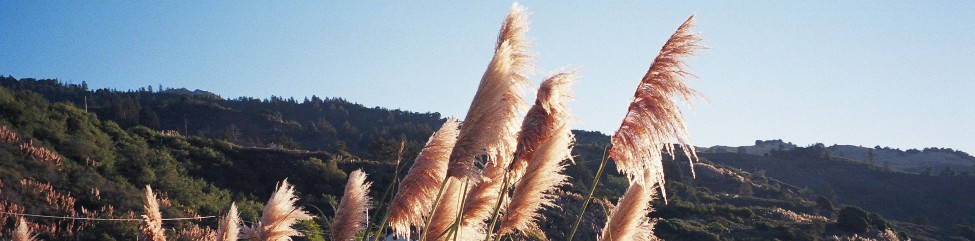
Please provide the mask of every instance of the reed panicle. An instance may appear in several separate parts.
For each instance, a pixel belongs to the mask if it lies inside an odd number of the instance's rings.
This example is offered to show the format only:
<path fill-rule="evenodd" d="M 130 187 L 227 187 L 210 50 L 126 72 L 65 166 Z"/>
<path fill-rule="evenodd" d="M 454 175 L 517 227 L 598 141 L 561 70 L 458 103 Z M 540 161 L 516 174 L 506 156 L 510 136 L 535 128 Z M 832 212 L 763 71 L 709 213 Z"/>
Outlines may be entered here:
<path fill-rule="evenodd" d="M 529 44 L 525 34 L 528 28 L 527 11 L 515 2 L 501 27 L 495 55 L 483 77 L 477 93 L 461 129 L 456 147 L 451 155 L 451 165 L 448 169 L 448 176 L 455 177 L 468 178 L 474 182 L 467 195 L 463 212 L 463 228 L 486 230 L 484 221 L 490 218 L 497 205 L 513 154 L 517 147 L 517 134 L 520 129 L 519 116 L 527 109 L 527 105 L 520 93 L 529 86 L 530 82 L 526 76 L 532 67 L 531 57 L 527 49 Z M 483 154 L 487 159 L 482 171 L 474 166 L 475 157 Z"/>
<path fill-rule="evenodd" d="M 537 226 L 533 223 L 543 217 L 538 212 L 543 206 L 551 206 L 557 197 L 554 193 L 558 186 L 566 184 L 567 175 L 561 174 L 565 167 L 564 160 L 571 159 L 571 146 L 574 138 L 568 126 L 564 124 L 558 127 L 554 136 L 541 146 L 527 166 L 525 173 L 514 189 L 509 206 L 500 227 L 499 235 L 503 235 L 512 231 L 528 231 Z"/>
<path fill-rule="evenodd" d="M 415 160 L 408 173 L 400 184 L 398 191 L 390 205 L 390 215 L 389 224 L 395 234 L 400 237 L 408 237 L 411 227 L 419 229 L 425 224 L 424 222 L 431 210 L 430 203 L 435 201 L 438 189 L 446 175 L 447 163 L 451 150 L 456 142 L 459 123 L 457 119 L 449 118 L 437 132 L 432 135 Z"/>
<path fill-rule="evenodd" d="M 571 144 L 573 140 L 573 136 L 568 126 L 571 116 L 565 104 L 567 100 L 571 98 L 569 91 L 575 80 L 575 73 L 558 73 L 547 78 L 540 86 L 534 106 L 529 111 L 523 123 L 519 138 L 519 144 L 512 164 L 514 176 L 511 180 L 518 180 L 508 207 L 508 211 L 502 220 L 498 236 L 517 230 L 522 231 L 528 231 L 534 227 L 533 222 L 542 217 L 536 212 L 544 206 L 551 205 L 555 198 L 551 192 L 558 186 L 564 184 L 567 177 L 561 173 L 565 166 L 563 161 L 571 158 Z"/>
<path fill-rule="evenodd" d="M 218 228 L 215 236 L 217 241 L 235 241 L 238 239 L 241 229 L 240 230 L 241 221 L 235 203 L 232 203 L 228 212 L 227 216 L 222 219 L 218 225 Z"/>
<path fill-rule="evenodd" d="M 565 103 L 573 97 L 569 90 L 574 84 L 577 77 L 575 72 L 561 72 L 550 76 L 539 87 L 534 105 L 528 111 L 522 123 L 518 138 L 517 148 L 512 162 L 509 166 L 509 170 L 516 174 L 514 180 L 522 174 L 536 151 L 554 135 L 559 126 L 567 123 L 572 118 Z"/>
<path fill-rule="evenodd" d="M 314 218 L 301 208 L 295 206 L 295 202 L 299 199 L 294 195 L 295 189 L 285 179 L 276 188 L 271 197 L 266 204 L 260 221 L 249 227 L 244 230 L 244 238 L 249 238 L 262 241 L 277 241 L 292 240 L 291 236 L 301 236 L 302 233 L 292 228 L 294 224 L 300 221 L 309 220 Z"/>
<path fill-rule="evenodd" d="M 649 213 L 653 210 L 649 203 L 656 198 L 656 190 L 653 184 L 635 182 L 631 184 L 624 195 L 619 201 L 617 206 L 610 211 L 610 215 L 598 239 L 600 241 L 658 240 L 653 234 L 653 226 L 655 222 L 648 217 Z M 649 170 L 645 172 L 646 178 L 654 174 Z"/>
<path fill-rule="evenodd" d="M 458 134 L 458 140 L 451 153 L 446 175 L 460 179 L 468 178 L 477 183 L 481 181 L 481 171 L 474 165 L 478 156 L 486 155 L 485 166 L 499 165 L 507 167 L 516 145 L 516 134 L 520 126 L 518 118 L 528 107 L 521 93 L 530 88 L 530 82 L 526 76 L 533 68 L 532 57 L 528 50 L 529 42 L 525 34 L 528 28 L 527 14 L 524 8 L 515 3 L 503 23 L 499 34 L 494 56 L 482 78 L 476 93 Z"/>
<path fill-rule="evenodd" d="M 28 224 L 24 218 L 20 217 L 17 222 L 17 224 L 12 234 L 12 241 L 37 241 L 37 237 L 30 228 Z"/>
<path fill-rule="evenodd" d="M 690 30 L 694 24 L 694 16 L 691 16 L 683 23 L 664 45 L 638 86 L 631 103 L 619 129 L 612 138 L 612 148 L 609 155 L 615 161 L 619 172 L 627 174 L 632 183 L 654 183 L 663 188 L 664 178 L 662 163 L 662 153 L 667 153 L 674 157 L 675 147 L 667 142 L 674 141 L 689 158 L 692 163 L 696 158 L 694 147 L 691 143 L 677 100 L 681 99 L 689 103 L 699 94 L 685 83 L 685 78 L 693 75 L 686 70 L 685 57 L 692 56 L 700 47 L 700 38 Z M 643 173 L 648 170 L 654 175 L 649 175 L 649 180 L 643 180 Z"/>
<path fill-rule="evenodd" d="M 140 230 L 145 240 L 158 241 L 166 241 L 165 232 L 162 226 L 162 219 L 158 201 L 156 196 L 149 185 L 146 185 L 146 200 L 144 207 L 145 215 L 142 215 L 142 222 L 141 220 Z"/>
<path fill-rule="evenodd" d="M 366 181 L 366 173 L 361 170 L 357 170 L 350 173 L 343 196 L 338 205 L 336 211 L 331 228 L 331 233 L 333 240 L 340 241 L 349 241 L 354 240 L 356 234 L 366 227 L 368 215 L 367 213 L 370 203 L 370 199 L 368 193 L 372 183 Z"/>

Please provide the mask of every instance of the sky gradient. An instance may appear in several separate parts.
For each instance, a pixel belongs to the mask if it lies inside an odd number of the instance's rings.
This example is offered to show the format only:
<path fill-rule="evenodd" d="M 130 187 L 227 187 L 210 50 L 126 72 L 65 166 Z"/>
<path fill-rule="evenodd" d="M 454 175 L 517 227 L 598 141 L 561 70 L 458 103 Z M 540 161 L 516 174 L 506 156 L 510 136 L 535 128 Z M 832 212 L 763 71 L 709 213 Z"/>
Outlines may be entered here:
<path fill-rule="evenodd" d="M 814 143 L 888 146 L 895 148 L 949 147 L 973 153 L 975 142 L 975 1 L 854 2 L 838 1 L 797 2 L 766 2 L 700 1 L 689 3 L 654 2 L 566 3 L 522 1 L 529 11 L 539 70 L 531 77 L 537 85 L 549 73 L 562 69 L 579 69 L 581 78 L 570 106 L 578 119 L 573 128 L 611 133 L 616 130 L 636 87 L 662 44 L 689 15 L 697 14 L 698 30 L 708 48 L 688 62 L 697 77 L 689 82 L 708 98 L 685 112 L 694 145 L 750 145 L 757 139 L 783 139 L 803 146 Z M 208 90 L 224 97 L 317 96 L 340 97 L 360 104 L 463 117 L 491 55 L 496 34 L 511 2 L 362 3 L 282 2 L 163 2 L 0 1 L 0 74 L 17 77 L 54 78 L 98 88 L 133 89 L 150 85 Z"/>

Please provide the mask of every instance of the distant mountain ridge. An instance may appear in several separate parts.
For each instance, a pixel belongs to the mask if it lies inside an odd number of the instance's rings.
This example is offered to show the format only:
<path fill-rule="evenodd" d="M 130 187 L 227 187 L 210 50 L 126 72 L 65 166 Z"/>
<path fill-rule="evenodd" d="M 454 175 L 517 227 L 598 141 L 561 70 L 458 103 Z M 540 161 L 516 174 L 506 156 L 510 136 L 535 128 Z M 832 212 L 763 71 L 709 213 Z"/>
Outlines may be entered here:
<path fill-rule="evenodd" d="M 832 145 L 825 148 L 834 156 L 862 161 L 872 165 L 883 166 L 896 170 L 915 173 L 921 173 L 925 172 L 938 174 L 943 171 L 960 172 L 975 172 L 975 157 L 965 152 L 948 148 L 942 148 L 932 147 L 921 150 L 914 149 L 902 150 L 893 148 L 876 146 L 873 148 L 849 145 Z M 756 140 L 755 145 L 734 147 L 728 146 L 699 147 L 700 151 L 707 153 L 738 153 L 762 156 L 767 156 L 774 151 L 785 151 L 795 149 L 798 145 L 778 139 L 779 140 Z"/>

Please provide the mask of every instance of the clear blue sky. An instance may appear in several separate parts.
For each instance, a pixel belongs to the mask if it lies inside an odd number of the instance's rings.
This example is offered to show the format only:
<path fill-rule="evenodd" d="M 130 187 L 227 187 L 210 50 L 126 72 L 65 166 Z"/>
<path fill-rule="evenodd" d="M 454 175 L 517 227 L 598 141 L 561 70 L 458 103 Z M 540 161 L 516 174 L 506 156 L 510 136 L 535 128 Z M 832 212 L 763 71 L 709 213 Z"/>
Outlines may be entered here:
<path fill-rule="evenodd" d="M 575 89 L 577 99 L 571 106 L 578 119 L 575 128 L 612 133 L 616 129 L 636 86 L 663 42 L 686 17 L 695 12 L 708 49 L 690 61 L 691 68 L 699 77 L 690 83 L 706 95 L 709 103 L 701 102 L 686 116 L 696 145 L 747 145 L 758 139 L 782 139 L 802 145 L 818 142 L 902 148 L 947 147 L 973 152 L 975 146 L 975 1 L 852 2 L 847 1 L 783 2 L 776 1 L 622 2 L 522 2 L 529 9 L 540 71 L 532 77 L 538 84 L 547 74 L 564 67 L 581 69 L 581 81 Z M 362 104 L 463 117 L 490 56 L 498 27 L 511 2 L 343 2 L 265 2 L 151 1 L 0 1 L 0 74 L 18 77 L 53 78 L 102 88 L 133 89 L 150 85 L 208 90 L 224 97 L 317 96 L 342 97 Z"/>

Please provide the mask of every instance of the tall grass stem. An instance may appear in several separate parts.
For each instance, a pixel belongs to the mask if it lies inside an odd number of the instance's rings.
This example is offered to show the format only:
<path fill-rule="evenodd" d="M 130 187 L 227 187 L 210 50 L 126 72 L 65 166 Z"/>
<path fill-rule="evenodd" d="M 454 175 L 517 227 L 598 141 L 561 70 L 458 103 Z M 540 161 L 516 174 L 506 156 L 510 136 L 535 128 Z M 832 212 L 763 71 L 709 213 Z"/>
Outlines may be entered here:
<path fill-rule="evenodd" d="M 376 206 L 377 208 L 381 207 L 384 203 L 385 199 L 388 197 L 392 190 L 397 185 L 399 178 L 399 172 L 407 165 L 400 165 L 404 151 L 405 145 L 405 140 L 401 140 L 400 147 L 397 156 L 395 169 L 392 182 L 388 185 L 383 194 L 379 202 Z M 385 228 L 390 215 L 390 211 L 387 206 L 387 210 L 384 215 L 376 231 L 374 241 L 379 241 Z M 380 212 L 376 212 L 370 220 L 375 220 Z M 368 240 L 368 230 L 366 236 L 364 240 Z"/>
<path fill-rule="evenodd" d="M 581 222 L 584 217 L 585 212 L 588 206 L 591 201 L 606 164 L 608 160 L 608 151 L 611 145 L 607 145 L 604 150 L 601 162 L 596 175 L 593 181 L 591 189 L 582 206 L 580 213 L 567 241 L 572 241 Z"/>
<path fill-rule="evenodd" d="M 432 205 L 430 214 L 428 215 L 427 220 L 421 235 L 421 241 L 426 241 L 426 236 L 428 232 L 437 208 L 439 204 L 445 188 L 451 176 L 445 176 L 443 182 L 442 180 L 441 185 L 439 188 L 438 193 L 435 200 Z"/>

